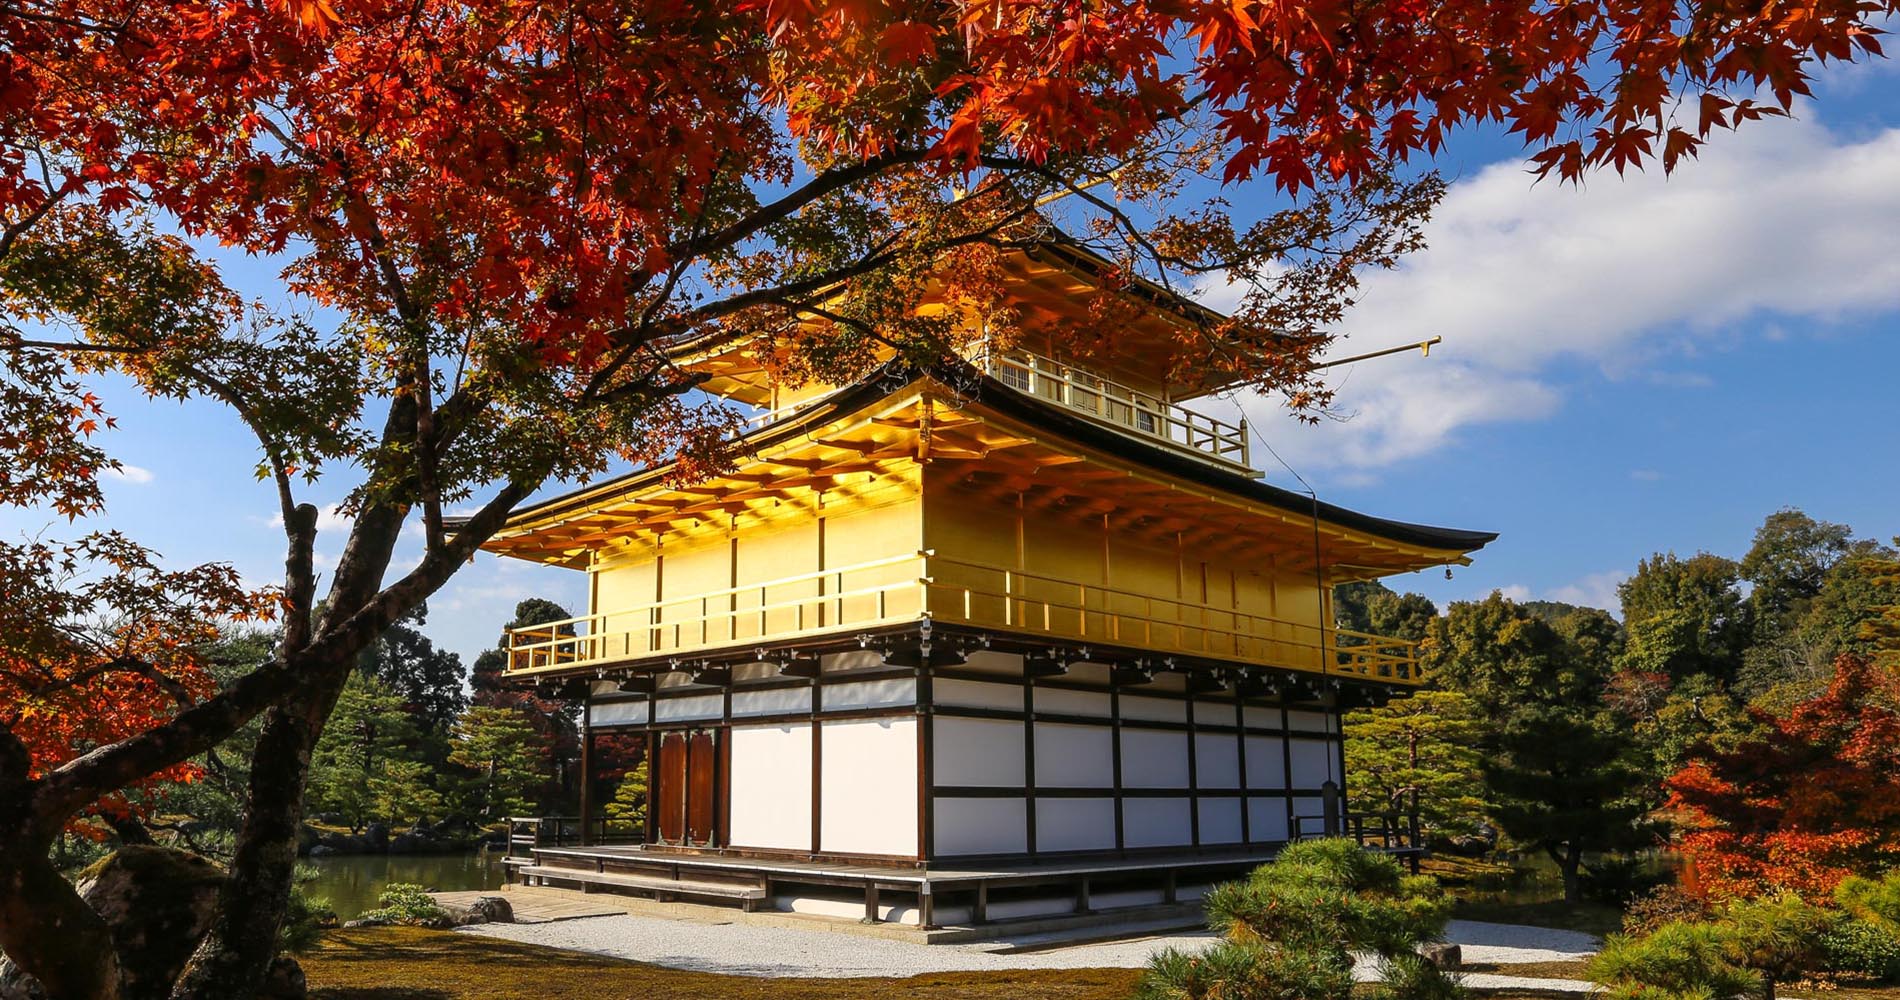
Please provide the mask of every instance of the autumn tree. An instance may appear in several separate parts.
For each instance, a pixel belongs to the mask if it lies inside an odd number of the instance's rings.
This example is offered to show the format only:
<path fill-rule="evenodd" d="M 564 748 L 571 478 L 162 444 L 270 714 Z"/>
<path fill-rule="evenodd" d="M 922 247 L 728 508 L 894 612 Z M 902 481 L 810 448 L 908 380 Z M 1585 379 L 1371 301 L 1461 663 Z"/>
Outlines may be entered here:
<path fill-rule="evenodd" d="M 100 798 L 193 758 L 263 714 L 229 880 L 215 924 L 179 987 L 180 997 L 242 997 L 260 981 L 282 922 L 309 755 L 355 662 L 374 640 L 437 589 L 544 481 L 598 474 L 613 457 L 693 476 L 718 463 L 734 415 L 688 396 L 696 380 L 670 363 L 667 345 L 717 327 L 784 353 L 784 377 L 847 381 L 888 360 L 933 364 L 958 352 L 970 331 L 908 309 L 926 280 L 968 300 L 986 335 L 1006 343 L 1025 330 L 989 289 L 1002 253 L 1042 242 L 1061 221 L 1122 269 L 1174 287 L 1187 276 L 1226 275 L 1246 290 L 1234 317 L 1183 326 L 1181 357 L 1285 397 L 1308 417 L 1330 399 L 1312 358 L 1332 341 L 1361 273 L 1413 249 L 1440 182 L 1397 170 L 1468 122 L 1500 122 L 1526 137 L 1536 170 L 1574 179 L 1591 166 L 1676 165 L 1715 131 L 1791 107 L 1815 62 L 1877 51 L 1873 30 L 1896 0 L 1806 0 L 1776 19 L 1714 2 L 1478 5 L 1307 8 L 1289 17 L 1249 4 L 1053 8 L 1037 0 L 891 4 L 314 0 L 156 5 L 110 0 L 27 0 L 0 10 L 0 287 L 6 294 L 2 405 L 24 401 L 28 420 L 5 425 L 22 460 L 0 477 L 60 509 L 102 465 L 66 402 L 73 372 L 117 371 L 156 396 L 218 400 L 253 433 L 284 527 L 283 633 L 272 659 L 232 683 L 41 773 L 9 728 L 0 757 L 0 944 L 56 998 L 116 995 L 111 950 L 85 950 L 101 928 L 43 862 L 51 837 Z M 174 231 L 280 260 L 285 287 L 342 320 L 323 328 L 237 300 Z M 316 509 L 301 496 L 306 479 L 347 473 L 348 531 L 317 614 Z M 1259 178 L 1286 196 L 1259 219 L 1187 192 Z M 407 521 L 421 525 L 422 560 L 397 570 L 393 549 Z M 90 926 L 85 934 L 45 935 L 46 924 Z M 1090 307 L 1113 317 L 1114 289 Z"/>
<path fill-rule="evenodd" d="M 1671 805 L 1684 812 L 1689 824 L 1680 846 L 1694 861 L 1699 882 L 1716 897 L 1741 898 L 1787 889 L 1813 901 L 1825 901 L 1847 875 L 1882 871 L 1900 864 L 1900 679 L 1866 660 L 1844 655 L 1827 690 L 1778 717 L 1759 714 L 1766 731 L 1726 749 L 1701 752 L 1667 782 Z"/>

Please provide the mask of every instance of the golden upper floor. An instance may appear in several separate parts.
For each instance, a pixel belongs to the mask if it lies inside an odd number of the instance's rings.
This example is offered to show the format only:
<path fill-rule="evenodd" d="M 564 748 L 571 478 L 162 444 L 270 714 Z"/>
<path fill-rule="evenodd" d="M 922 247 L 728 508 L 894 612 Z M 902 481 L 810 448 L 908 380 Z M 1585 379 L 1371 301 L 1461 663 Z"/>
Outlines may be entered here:
<path fill-rule="evenodd" d="M 1094 656 L 1235 665 L 1414 683 L 1420 678 L 1407 643 L 1341 632 L 1331 626 L 1330 589 L 1336 583 L 1464 561 L 1493 536 L 1392 522 L 1322 504 L 1113 426 L 1061 399 L 1018 391 L 997 380 L 911 370 L 829 394 L 752 432 L 734 469 L 701 483 L 668 484 L 665 468 L 636 473 L 526 510 L 486 546 L 496 552 L 589 571 L 589 614 L 516 634 L 512 673 L 655 669 L 695 658 L 764 655 L 775 649 L 856 637 L 926 621 L 976 634 L 1053 643 Z"/>

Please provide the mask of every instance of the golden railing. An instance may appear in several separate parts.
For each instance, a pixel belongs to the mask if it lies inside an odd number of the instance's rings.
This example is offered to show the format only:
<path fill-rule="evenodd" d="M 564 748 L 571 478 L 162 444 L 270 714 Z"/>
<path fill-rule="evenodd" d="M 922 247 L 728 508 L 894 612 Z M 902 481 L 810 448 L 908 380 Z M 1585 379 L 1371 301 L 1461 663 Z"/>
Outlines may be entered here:
<path fill-rule="evenodd" d="M 509 672 L 690 653 L 754 642 L 787 640 L 849 627 L 858 628 L 893 622 L 914 621 L 922 617 L 923 553 L 911 553 L 731 587 L 653 603 L 554 621 L 509 631 Z"/>
<path fill-rule="evenodd" d="M 922 551 L 509 630 L 509 673 L 688 654 L 738 646 L 785 643 L 808 637 L 930 618 L 937 621 L 1074 642 L 1136 648 L 1162 655 L 1181 655 L 1410 685 L 1423 682 L 1415 642 L 1280 618 L 941 556 Z"/>
<path fill-rule="evenodd" d="M 1139 437 L 1251 474 L 1249 433 L 1244 419 L 1236 425 L 1186 408 L 1082 369 L 1027 351 L 989 354 L 980 360 L 985 372 L 1025 394 L 1058 402 Z"/>
<path fill-rule="evenodd" d="M 1297 621 L 979 563 L 939 557 L 931 559 L 927 591 L 930 614 L 936 621 L 966 623 L 1087 643 L 1093 642 L 1154 651 L 1406 684 L 1422 683 L 1416 642 Z"/>

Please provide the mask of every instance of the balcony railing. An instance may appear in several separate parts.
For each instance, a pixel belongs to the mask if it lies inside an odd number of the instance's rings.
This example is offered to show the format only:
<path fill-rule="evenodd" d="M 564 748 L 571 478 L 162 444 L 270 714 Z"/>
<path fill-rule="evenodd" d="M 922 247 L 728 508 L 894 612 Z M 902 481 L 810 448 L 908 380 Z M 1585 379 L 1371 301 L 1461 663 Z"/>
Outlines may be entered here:
<path fill-rule="evenodd" d="M 1408 685 L 1422 682 L 1415 642 L 1274 617 L 940 556 L 924 551 L 510 630 L 508 673 L 523 674 L 782 643 L 925 619 L 1075 643 L 1131 647 L 1162 656 L 1179 655 Z"/>
<path fill-rule="evenodd" d="M 1020 351 L 987 354 L 980 362 L 986 373 L 1025 394 L 1058 402 L 1129 434 L 1251 475 L 1249 432 L 1244 419 L 1237 425 L 1175 405 L 1161 398 L 1043 356 Z"/>

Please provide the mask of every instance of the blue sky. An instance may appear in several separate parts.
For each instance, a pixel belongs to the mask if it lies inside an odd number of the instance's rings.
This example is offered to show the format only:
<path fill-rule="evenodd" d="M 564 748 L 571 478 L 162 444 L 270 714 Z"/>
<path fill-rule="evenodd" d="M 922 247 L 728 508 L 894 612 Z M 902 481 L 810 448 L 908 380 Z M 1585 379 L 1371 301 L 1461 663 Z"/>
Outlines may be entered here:
<path fill-rule="evenodd" d="M 1890 62 L 1827 71 L 1801 114 L 1721 138 L 1673 177 L 1596 175 L 1580 188 L 1532 183 L 1516 143 L 1492 134 L 1465 135 L 1439 163 L 1454 186 L 1428 232 L 1431 246 L 1395 272 L 1372 276 L 1348 328 L 1352 353 L 1440 334 L 1446 341 L 1428 360 L 1410 354 L 1354 366 L 1339 375 L 1338 419 L 1310 429 L 1283 416 L 1269 399 L 1210 401 L 1211 412 L 1246 410 L 1268 441 L 1325 499 L 1381 515 L 1502 533 L 1468 568 L 1391 579 L 1444 603 L 1491 592 L 1614 606 L 1614 584 L 1653 551 L 1742 553 L 1763 516 L 1787 504 L 1883 539 L 1900 533 L 1900 73 Z M 249 477 L 256 449 L 236 420 L 212 404 L 150 401 L 119 380 L 100 387 L 120 426 L 105 443 L 129 468 L 108 486 L 109 514 L 91 527 L 115 527 L 156 548 L 173 564 L 226 560 L 260 585 L 281 577 L 282 541 L 272 491 Z M 518 599 L 539 594 L 584 611 L 583 575 L 481 555 L 430 602 L 429 634 L 468 660 L 491 643 Z M 0 533 L 69 536 L 74 530 L 43 512 L 0 510 Z M 227 279 L 254 291 L 270 288 L 274 263 L 226 258 Z M 327 517 L 320 538 L 320 569 L 340 549 L 344 524 Z M 332 504 L 345 488 L 343 477 L 310 491 L 307 500 Z M 1226 289 L 1207 288 L 1206 300 L 1218 306 Z M 1269 480 L 1297 485 L 1276 466 Z M 412 535 L 402 557 L 420 551 Z"/>

